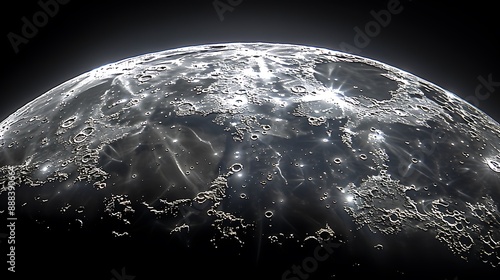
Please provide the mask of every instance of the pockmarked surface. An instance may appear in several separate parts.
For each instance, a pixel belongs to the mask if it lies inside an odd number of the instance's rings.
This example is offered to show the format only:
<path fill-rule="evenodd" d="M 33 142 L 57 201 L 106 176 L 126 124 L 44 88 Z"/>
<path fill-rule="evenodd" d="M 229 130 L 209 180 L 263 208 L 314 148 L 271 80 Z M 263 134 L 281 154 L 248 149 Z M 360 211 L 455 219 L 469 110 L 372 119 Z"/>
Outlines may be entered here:
<path fill-rule="evenodd" d="M 315 276 L 314 272 L 340 276 L 366 271 L 366 266 L 381 275 L 408 275 L 423 273 L 419 264 L 433 264 L 444 272 L 481 270 L 495 273 L 500 263 L 500 126 L 496 121 L 450 92 L 407 72 L 371 59 L 320 48 L 283 44 L 236 43 L 230 44 L 192 46 L 134 57 L 87 72 L 56 87 L 24 106 L 0 123 L 0 197 L 6 206 L 9 177 L 15 174 L 16 214 L 33 233 L 69 237 L 80 232 L 90 232 L 112 242 L 134 244 L 155 240 L 157 246 L 166 252 L 165 258 L 176 259 L 169 251 L 201 256 L 190 261 L 208 261 L 215 255 L 238 261 L 241 266 L 264 267 L 272 259 L 284 278 Z M 323 257 L 305 263 L 309 247 Z"/>

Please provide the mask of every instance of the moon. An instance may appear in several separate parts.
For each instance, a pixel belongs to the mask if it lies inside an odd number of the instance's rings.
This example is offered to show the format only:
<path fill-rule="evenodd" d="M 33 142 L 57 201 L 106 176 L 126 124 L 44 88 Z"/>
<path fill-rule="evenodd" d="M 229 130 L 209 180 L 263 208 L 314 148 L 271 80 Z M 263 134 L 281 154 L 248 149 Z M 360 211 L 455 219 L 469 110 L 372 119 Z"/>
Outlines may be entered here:
<path fill-rule="evenodd" d="M 21 108 L 0 123 L 0 198 L 7 204 L 10 184 L 15 186 L 15 214 L 20 223 L 17 231 L 25 237 L 17 254 L 41 267 L 51 266 L 42 257 L 50 245 L 55 262 L 77 269 L 73 259 L 88 267 L 92 262 L 84 256 L 105 248 L 114 248 L 97 255 L 101 266 L 87 270 L 90 278 L 109 274 L 110 270 L 124 266 L 139 278 L 159 273 L 166 262 L 172 269 L 188 264 L 209 269 L 184 271 L 186 276 L 202 275 L 231 276 L 228 269 L 211 270 L 215 265 L 228 264 L 257 277 L 280 277 L 284 279 L 323 279 L 334 276 L 339 279 L 370 273 L 379 277 L 429 277 L 429 271 L 441 279 L 474 277 L 478 274 L 497 276 L 500 263 L 500 184 L 500 126 L 495 120 L 449 91 L 408 72 L 369 58 L 312 46 L 263 43 L 233 43 L 183 47 L 139 56 L 109 64 L 80 75 L 50 90 Z M 90 236 L 94 240 L 78 244 Z"/>

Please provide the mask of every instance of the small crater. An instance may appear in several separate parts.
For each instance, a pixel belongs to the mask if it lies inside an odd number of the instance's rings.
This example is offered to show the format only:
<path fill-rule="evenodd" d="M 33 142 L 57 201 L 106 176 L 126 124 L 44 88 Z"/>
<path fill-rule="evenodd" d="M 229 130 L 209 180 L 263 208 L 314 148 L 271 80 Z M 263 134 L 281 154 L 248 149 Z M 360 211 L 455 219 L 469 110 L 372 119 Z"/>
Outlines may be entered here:
<path fill-rule="evenodd" d="M 239 172 L 243 169 L 243 165 L 240 163 L 237 163 L 233 164 L 230 168 L 231 171 L 237 173 L 235 172 Z"/>
<path fill-rule="evenodd" d="M 66 128 L 68 128 L 72 126 L 76 120 L 76 117 L 70 117 L 61 124 L 61 127 Z"/>
<path fill-rule="evenodd" d="M 298 85 L 300 86 L 295 86 L 291 87 L 291 91 L 295 93 L 304 93 L 306 92 L 306 88 L 303 86 L 302 86 Z"/>
<path fill-rule="evenodd" d="M 494 160 L 489 160 L 487 163 L 490 169 L 494 171 L 495 172 L 500 173 L 500 161 Z"/>
<path fill-rule="evenodd" d="M 268 210 L 268 212 L 267 210 L 264 214 L 266 218 L 271 218 L 273 216 L 273 212 Z"/>

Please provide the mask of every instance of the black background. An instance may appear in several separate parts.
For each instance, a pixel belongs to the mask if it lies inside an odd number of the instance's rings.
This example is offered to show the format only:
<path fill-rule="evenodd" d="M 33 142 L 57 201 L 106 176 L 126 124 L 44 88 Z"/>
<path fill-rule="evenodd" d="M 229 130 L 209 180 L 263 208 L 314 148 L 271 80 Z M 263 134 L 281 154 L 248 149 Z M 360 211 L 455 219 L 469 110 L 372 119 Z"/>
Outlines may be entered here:
<path fill-rule="evenodd" d="M 386 9 L 389 2 L 397 0 L 371 1 L 346 1 L 342 0 L 318 1 L 288 1 L 218 0 L 223 3 L 236 3 L 232 10 L 224 12 L 222 22 L 213 4 L 214 0 L 194 1 L 82 1 L 72 0 L 63 5 L 59 5 L 59 11 L 25 44 L 20 44 L 16 55 L 7 35 L 11 32 L 22 36 L 22 16 L 32 21 L 34 13 L 42 10 L 36 0 L 24 1 L 11 1 L 2 8 L 2 61 L 0 119 L 5 118 L 23 105 L 52 88 L 78 75 L 108 63 L 146 53 L 191 45 L 226 42 L 276 42 L 302 44 L 339 50 L 342 42 L 355 46 L 354 40 L 355 34 L 354 27 L 364 28 L 373 18 L 370 12 Z M 474 96 L 475 88 L 480 84 L 478 76 L 500 82 L 499 45 L 497 41 L 500 33 L 497 17 L 497 10 L 491 1 L 435 1 L 399 0 L 403 12 L 392 16 L 388 25 L 382 28 L 358 54 L 384 62 L 410 72 L 442 87 L 464 98 Z M 500 85 L 487 99 L 479 101 L 476 105 L 498 121 L 500 117 L 496 107 L 499 100 Z M 487 93 L 483 87 L 482 93 Z"/>

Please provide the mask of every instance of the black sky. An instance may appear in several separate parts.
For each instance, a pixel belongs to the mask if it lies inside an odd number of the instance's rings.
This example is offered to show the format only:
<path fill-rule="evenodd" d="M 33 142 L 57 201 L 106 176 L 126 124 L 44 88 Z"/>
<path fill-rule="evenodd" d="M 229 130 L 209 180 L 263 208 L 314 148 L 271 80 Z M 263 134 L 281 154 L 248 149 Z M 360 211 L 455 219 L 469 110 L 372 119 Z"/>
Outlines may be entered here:
<path fill-rule="evenodd" d="M 400 12 L 392 15 L 385 27 L 381 27 L 365 46 L 358 48 L 360 55 L 375 59 L 408 71 L 455 93 L 463 98 L 474 96 L 476 87 L 481 84 L 479 77 L 493 81 L 491 86 L 481 88 L 481 93 L 491 95 L 477 103 L 478 107 L 500 122 L 500 113 L 497 106 L 500 99 L 500 59 L 498 38 L 500 31 L 494 2 L 482 1 L 467 2 L 453 1 L 419 1 L 415 0 L 353 1 L 336 0 L 322 1 L 290 1 L 218 0 L 219 3 L 236 4 L 223 14 L 223 21 L 213 5 L 214 0 L 196 1 L 154 1 L 150 0 L 132 1 L 92 1 L 60 0 L 59 9 L 24 43 L 19 44 L 17 54 L 9 39 L 8 33 L 22 36 L 23 17 L 33 22 L 33 15 L 40 15 L 42 8 L 39 3 L 57 2 L 53 0 L 10 1 L 11 7 L 2 7 L 2 72 L 0 90 L 3 100 L 0 104 L 0 119 L 3 119 L 28 102 L 52 88 L 80 74 L 108 63 L 146 53 L 191 45 L 226 42 L 276 42 L 300 44 L 337 49 L 344 43 L 355 46 L 355 27 L 362 29 L 373 20 L 373 13 L 388 9 L 388 5 L 396 5 Z M 42 16 L 37 19 L 43 22 Z"/>

